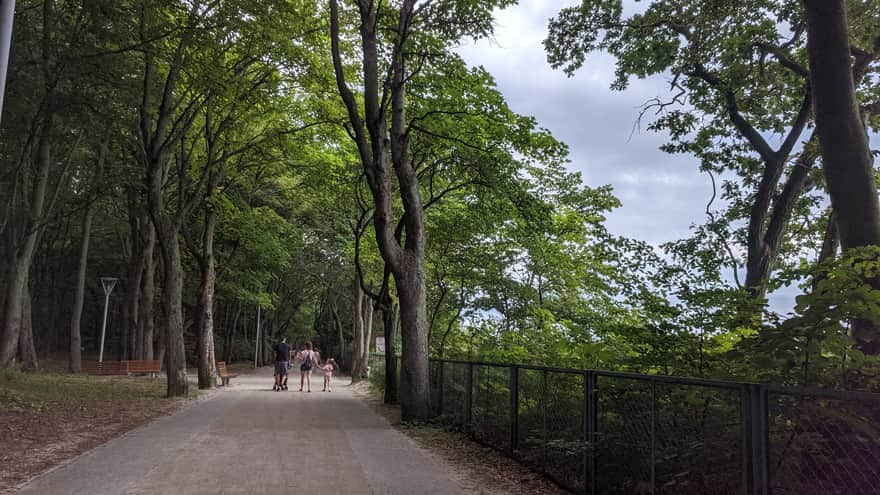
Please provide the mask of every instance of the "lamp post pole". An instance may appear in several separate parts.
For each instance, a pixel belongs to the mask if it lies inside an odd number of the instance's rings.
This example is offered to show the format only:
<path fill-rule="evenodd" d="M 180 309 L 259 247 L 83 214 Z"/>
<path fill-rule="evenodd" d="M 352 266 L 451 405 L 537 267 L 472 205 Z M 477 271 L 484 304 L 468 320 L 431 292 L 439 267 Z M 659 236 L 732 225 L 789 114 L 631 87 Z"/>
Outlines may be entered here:
<path fill-rule="evenodd" d="M 103 355 L 108 313 L 109 299 L 110 295 L 118 279 L 109 277 L 102 277 L 101 281 L 105 294 L 105 299 L 103 320 L 100 343 L 99 357 L 98 361 L 99 363 L 103 362 Z"/>
<path fill-rule="evenodd" d="M 261 308 L 258 304 L 257 311 L 256 324 L 255 355 L 254 368 L 258 368 L 258 360 L 260 345 L 260 332 Z"/>
<path fill-rule="evenodd" d="M 15 7 L 15 0 L 0 0 L 0 116 L 2 116 L 3 103 L 4 101 L 10 49 Z"/>

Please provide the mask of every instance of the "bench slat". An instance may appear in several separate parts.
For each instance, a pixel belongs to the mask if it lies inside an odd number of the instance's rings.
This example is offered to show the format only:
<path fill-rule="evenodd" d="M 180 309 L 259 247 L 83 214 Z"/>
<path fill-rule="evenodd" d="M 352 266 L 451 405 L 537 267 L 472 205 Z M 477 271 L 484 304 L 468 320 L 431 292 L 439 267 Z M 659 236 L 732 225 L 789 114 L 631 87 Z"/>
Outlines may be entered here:
<path fill-rule="evenodd" d="M 233 374 L 229 373 L 225 362 L 217 362 L 217 371 L 223 385 L 228 385 L 230 379 L 238 376 L 238 374 Z"/>

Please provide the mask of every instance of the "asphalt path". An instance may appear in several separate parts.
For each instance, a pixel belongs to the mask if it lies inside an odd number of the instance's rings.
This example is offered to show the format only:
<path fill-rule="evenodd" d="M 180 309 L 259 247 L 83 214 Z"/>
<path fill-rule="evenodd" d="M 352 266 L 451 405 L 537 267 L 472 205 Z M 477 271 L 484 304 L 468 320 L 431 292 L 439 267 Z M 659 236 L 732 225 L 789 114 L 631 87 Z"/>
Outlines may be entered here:
<path fill-rule="evenodd" d="M 346 385 L 347 380 L 334 378 L 333 392 L 321 392 L 320 377 L 310 393 L 298 391 L 298 373 L 290 375 L 290 384 L 297 383 L 290 391 L 273 392 L 271 370 L 267 369 L 233 379 L 232 384 L 170 416 L 164 417 L 109 442 L 37 478 L 19 490 L 19 494 L 87 494 L 91 495 L 180 494 L 446 494 L 469 492 L 451 477 L 449 466 L 420 448 L 357 398 Z"/>

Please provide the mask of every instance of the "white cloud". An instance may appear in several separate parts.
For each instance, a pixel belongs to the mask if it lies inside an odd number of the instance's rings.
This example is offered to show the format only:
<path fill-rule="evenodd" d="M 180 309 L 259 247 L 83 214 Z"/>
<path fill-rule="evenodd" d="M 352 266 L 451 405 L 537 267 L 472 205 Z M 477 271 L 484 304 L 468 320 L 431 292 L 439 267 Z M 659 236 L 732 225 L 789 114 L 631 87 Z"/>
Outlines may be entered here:
<path fill-rule="evenodd" d="M 588 185 L 611 184 L 624 205 L 609 216 L 608 227 L 613 233 L 657 243 L 686 237 L 690 224 L 702 221 L 705 204 L 711 193 L 708 180 L 698 172 L 696 160 L 686 156 L 671 156 L 657 150 L 667 137 L 645 131 L 633 132 L 640 106 L 649 99 L 667 92 L 666 82 L 661 78 L 633 82 L 625 92 L 614 92 L 608 89 L 614 75 L 614 59 L 606 54 L 591 54 L 585 66 L 572 78 L 549 67 L 542 43 L 546 36 L 548 20 L 566 6 L 578 3 L 574 1 L 524 0 L 518 5 L 498 13 L 494 39 L 464 45 L 458 51 L 470 64 L 483 66 L 493 74 L 512 109 L 519 113 L 534 116 L 558 138 L 567 143 L 571 150 L 572 168 L 581 171 Z"/>

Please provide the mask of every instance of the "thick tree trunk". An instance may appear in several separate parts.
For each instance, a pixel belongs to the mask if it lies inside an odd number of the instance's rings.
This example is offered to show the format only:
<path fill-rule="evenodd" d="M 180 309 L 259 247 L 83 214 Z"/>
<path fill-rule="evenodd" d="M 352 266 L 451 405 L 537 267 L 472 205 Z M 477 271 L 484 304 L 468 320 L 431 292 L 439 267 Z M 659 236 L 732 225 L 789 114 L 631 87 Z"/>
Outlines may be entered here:
<path fill-rule="evenodd" d="M 165 351 L 164 359 L 167 378 L 167 397 L 174 397 L 186 396 L 188 391 L 188 385 L 186 373 L 185 348 L 183 334 L 184 324 L 182 303 L 183 293 L 183 271 L 179 243 L 176 230 L 167 231 L 163 232 L 161 243 L 164 262 L 164 283 L 163 290 L 164 324 L 162 329 Z"/>
<path fill-rule="evenodd" d="M 14 359 L 18 351 L 25 294 L 29 280 L 30 269 L 36 249 L 39 234 L 42 229 L 38 224 L 43 216 L 47 192 L 50 166 L 52 162 L 50 152 L 50 132 L 53 117 L 49 116 L 44 122 L 38 149 L 38 171 L 27 224 L 27 233 L 22 244 L 13 258 L 4 311 L 2 342 L 0 342 L 0 368 L 9 365 Z"/>
<path fill-rule="evenodd" d="M 10 273 L 9 285 L 4 309 L 3 332 L 2 346 L 0 346 L 0 367 L 6 366 L 12 363 L 18 352 L 21 329 L 24 298 L 24 292 L 27 285 L 30 266 L 30 256 L 27 260 L 18 255 L 14 260 Z"/>
<path fill-rule="evenodd" d="M 400 403 L 404 420 L 411 419 L 426 419 L 430 417 L 429 386 L 429 372 L 427 346 L 426 286 L 423 259 L 406 257 L 408 262 L 400 274 L 395 274 L 395 281 L 400 299 L 401 345 Z"/>
<path fill-rule="evenodd" d="M 406 116 L 406 86 L 410 75 L 406 69 L 410 50 L 405 44 L 416 12 L 416 0 L 404 0 L 397 8 L 397 36 L 388 46 L 380 47 L 382 39 L 378 33 L 381 9 L 377 2 L 360 8 L 360 30 L 363 82 L 363 118 L 355 96 L 347 84 L 340 48 L 338 0 L 330 0 L 331 51 L 337 87 L 346 108 L 360 158 L 375 205 L 373 220 L 378 248 L 383 259 L 390 267 L 396 281 L 402 307 L 403 361 L 401 376 L 401 411 L 403 420 L 427 420 L 430 414 L 430 400 L 428 386 L 426 293 L 424 264 L 425 244 L 425 218 L 418 177 L 411 163 L 409 122 Z M 398 190 L 404 210 L 401 225 L 405 232 L 405 246 L 401 245 L 401 232 L 395 227 L 393 201 L 392 172 L 399 185 Z M 380 54 L 384 48 L 391 55 L 387 71 L 380 62 Z M 393 374 L 395 370 L 391 367 L 386 373 Z"/>
<path fill-rule="evenodd" d="M 21 333 L 19 341 L 19 357 L 22 368 L 26 370 L 36 370 L 38 367 L 38 361 L 35 349 L 33 331 L 31 295 L 29 288 L 26 286 L 23 300 L 22 309 L 22 314 Z"/>
<path fill-rule="evenodd" d="M 209 389 L 214 385 L 215 377 L 214 334 L 214 294 L 216 277 L 213 252 L 214 232 L 216 224 L 216 215 L 212 208 L 208 207 L 205 218 L 203 241 L 203 254 L 201 258 L 200 310 L 199 323 L 198 352 L 198 383 L 200 389 Z"/>
<path fill-rule="evenodd" d="M 873 168 L 873 158 L 855 92 L 845 2 L 841 0 L 805 0 L 808 39 L 807 48 L 809 58 L 816 126 L 823 159 L 823 169 L 833 209 L 837 216 L 837 228 L 843 250 L 880 244 L 880 212 Z M 868 320 L 859 319 L 853 322 L 853 335 L 863 351 L 869 354 L 880 354 L 880 339 L 876 325 Z M 880 288 L 880 281 L 876 277 L 865 281 L 875 289 Z"/>
<path fill-rule="evenodd" d="M 820 141 L 824 172 L 832 205 L 838 217 L 837 222 L 843 249 L 880 244 L 880 213 L 873 171 L 873 161 L 856 97 L 852 73 L 849 40 L 844 0 L 805 0 L 808 34 L 808 50 L 816 126 Z"/>
<path fill-rule="evenodd" d="M 155 227 L 150 220 L 144 223 L 143 263 L 142 268 L 142 288 L 140 296 L 136 351 L 137 359 L 148 360 L 154 360 L 154 350 L 153 345 L 155 329 L 155 306 L 156 284 L 155 280 L 156 270 L 154 254 L 156 239 Z"/>

